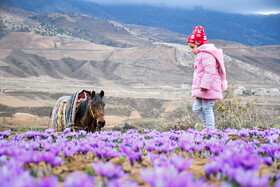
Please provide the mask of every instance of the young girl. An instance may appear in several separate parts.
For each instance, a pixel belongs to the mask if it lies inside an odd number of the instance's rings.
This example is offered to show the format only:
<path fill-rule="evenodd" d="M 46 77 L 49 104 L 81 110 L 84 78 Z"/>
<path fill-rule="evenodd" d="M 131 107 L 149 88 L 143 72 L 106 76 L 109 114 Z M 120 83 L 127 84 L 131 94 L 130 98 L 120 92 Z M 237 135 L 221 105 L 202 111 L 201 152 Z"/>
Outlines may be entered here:
<path fill-rule="evenodd" d="M 188 45 L 196 56 L 194 66 L 195 70 L 194 70 L 192 90 L 192 97 L 196 97 L 193 106 L 193 111 L 198 114 L 198 116 L 205 126 L 203 126 L 209 129 L 214 129 L 215 124 L 214 119 L 213 107 L 216 100 L 222 100 L 222 89 L 227 89 L 226 73 L 223 58 L 223 54 L 222 49 L 218 49 L 212 44 L 207 44 L 207 39 L 204 30 L 201 26 L 196 26 L 188 39 Z"/>

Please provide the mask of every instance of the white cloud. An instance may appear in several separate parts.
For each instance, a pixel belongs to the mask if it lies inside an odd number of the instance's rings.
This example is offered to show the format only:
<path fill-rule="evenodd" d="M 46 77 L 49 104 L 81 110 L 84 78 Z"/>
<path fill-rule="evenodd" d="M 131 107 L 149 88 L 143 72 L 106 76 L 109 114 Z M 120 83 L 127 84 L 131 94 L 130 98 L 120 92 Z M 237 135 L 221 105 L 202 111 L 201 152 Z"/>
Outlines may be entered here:
<path fill-rule="evenodd" d="M 224 12 L 235 13 L 245 13 L 268 12 L 280 12 L 280 0 L 86 0 L 93 2 L 101 4 L 111 4 L 109 5 L 118 4 L 124 4 L 129 5 L 138 4 L 142 4 L 158 6 L 174 7 L 185 8 L 193 8 L 199 6 L 206 9 Z"/>
<path fill-rule="evenodd" d="M 280 11 L 258 11 L 260 12 L 256 12 L 256 14 L 269 15 L 276 14 L 280 14 Z"/>

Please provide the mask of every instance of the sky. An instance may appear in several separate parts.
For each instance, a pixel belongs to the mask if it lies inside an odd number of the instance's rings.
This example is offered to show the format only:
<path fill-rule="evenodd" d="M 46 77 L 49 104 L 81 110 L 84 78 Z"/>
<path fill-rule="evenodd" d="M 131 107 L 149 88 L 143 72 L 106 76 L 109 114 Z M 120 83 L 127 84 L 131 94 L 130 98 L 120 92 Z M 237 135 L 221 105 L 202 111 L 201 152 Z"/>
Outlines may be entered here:
<path fill-rule="evenodd" d="M 108 4 L 112 5 L 114 4 L 121 5 L 126 4 L 131 5 L 142 4 L 159 6 L 174 7 L 192 9 L 198 6 L 205 9 L 217 11 L 230 13 L 253 14 L 257 13 L 264 14 L 271 14 L 280 13 L 280 0 L 86 0 L 93 2 L 101 4 Z"/>

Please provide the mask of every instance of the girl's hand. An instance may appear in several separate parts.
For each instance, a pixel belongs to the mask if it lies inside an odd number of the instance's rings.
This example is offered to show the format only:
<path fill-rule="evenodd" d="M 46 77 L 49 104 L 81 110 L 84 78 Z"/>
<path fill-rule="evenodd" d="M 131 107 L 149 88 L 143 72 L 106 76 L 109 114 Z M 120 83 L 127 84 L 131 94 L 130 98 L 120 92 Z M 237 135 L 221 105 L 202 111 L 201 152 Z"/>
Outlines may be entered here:
<path fill-rule="evenodd" d="M 209 89 L 201 88 L 200 87 L 200 91 L 203 92 L 207 92 L 208 90 Z"/>

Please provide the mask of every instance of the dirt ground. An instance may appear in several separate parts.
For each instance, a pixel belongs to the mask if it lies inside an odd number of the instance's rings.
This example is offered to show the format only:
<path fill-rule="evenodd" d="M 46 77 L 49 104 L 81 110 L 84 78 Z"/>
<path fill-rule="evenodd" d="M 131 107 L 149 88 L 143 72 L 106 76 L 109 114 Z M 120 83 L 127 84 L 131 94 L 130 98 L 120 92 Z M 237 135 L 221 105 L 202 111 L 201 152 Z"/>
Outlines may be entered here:
<path fill-rule="evenodd" d="M 41 126 L 42 127 L 46 127 L 48 123 L 49 119 L 49 117 L 38 117 L 38 116 L 27 113 L 16 113 L 11 116 L 13 117 L 1 117 L 0 119 L 0 123 L 3 124 L 8 124 L 18 126 L 30 126 L 37 127 Z"/>
<path fill-rule="evenodd" d="M 42 104 L 29 101 L 25 101 L 12 96 L 4 95 L 0 95 L 0 104 L 9 106 L 10 107 L 41 107 L 45 105 Z"/>

